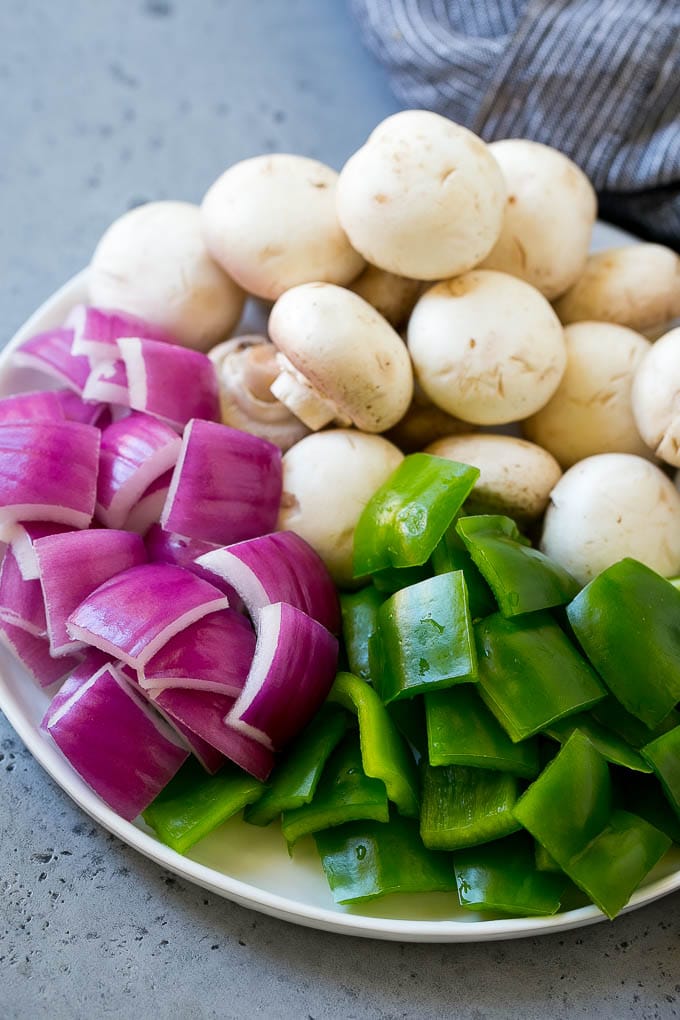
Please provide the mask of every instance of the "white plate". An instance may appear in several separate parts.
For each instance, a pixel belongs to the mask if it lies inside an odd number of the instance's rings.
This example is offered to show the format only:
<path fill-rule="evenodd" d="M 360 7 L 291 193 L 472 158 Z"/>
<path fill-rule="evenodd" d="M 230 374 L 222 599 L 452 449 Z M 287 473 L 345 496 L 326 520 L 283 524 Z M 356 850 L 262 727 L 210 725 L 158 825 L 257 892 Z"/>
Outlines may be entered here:
<path fill-rule="evenodd" d="M 23 671 L 4 650 L 0 657 L 0 708 L 38 762 L 84 811 L 126 843 L 175 874 L 245 906 L 299 924 L 340 933 L 395 940 L 430 942 L 466 942 L 509 938 L 550 933 L 602 921 L 604 916 L 593 905 L 545 918 L 485 920 L 458 907 L 455 894 L 393 895 L 355 909 L 334 905 L 311 839 L 300 845 L 291 861 L 277 825 L 262 830 L 234 818 L 201 842 L 186 856 L 181 856 L 159 842 L 143 822 L 128 823 L 117 816 L 84 784 L 52 743 L 41 734 L 39 725 L 49 699 L 27 679 Z M 81 273 L 59 290 L 22 327 L 0 357 L 0 397 L 18 389 L 43 388 L 46 382 L 25 371 L 13 370 L 9 364 L 12 349 L 30 335 L 61 324 L 73 304 L 86 299 L 85 274 Z M 680 889 L 680 851 L 676 848 L 665 857 L 625 909 L 630 910 Z M 606 238 L 607 243 L 620 243 L 621 234 L 610 232 Z"/>

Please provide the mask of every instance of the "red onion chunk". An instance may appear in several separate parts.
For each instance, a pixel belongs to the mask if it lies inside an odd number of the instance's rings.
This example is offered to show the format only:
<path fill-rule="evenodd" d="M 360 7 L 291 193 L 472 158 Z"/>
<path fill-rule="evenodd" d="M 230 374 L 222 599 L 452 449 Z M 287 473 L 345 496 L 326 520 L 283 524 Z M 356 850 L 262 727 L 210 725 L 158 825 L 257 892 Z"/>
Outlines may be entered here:
<path fill-rule="evenodd" d="M 55 329 L 32 337 L 21 344 L 13 353 L 13 363 L 18 366 L 25 367 L 41 372 L 53 378 L 74 391 L 81 393 L 90 373 L 90 365 L 87 358 L 72 355 L 71 348 L 74 333 L 71 329 Z"/>
<path fill-rule="evenodd" d="M 109 528 L 121 528 L 133 508 L 150 484 L 174 467 L 181 448 L 181 439 L 170 427 L 153 417 L 139 412 L 133 412 L 125 418 L 110 425 L 102 432 L 97 485 L 96 517 Z"/>
<path fill-rule="evenodd" d="M 76 528 L 88 528 L 94 512 L 99 451 L 100 433 L 96 427 L 67 421 L 0 424 L 0 525 L 4 526 L 21 520 L 46 520 Z"/>
<path fill-rule="evenodd" d="M 123 338 L 118 341 L 118 347 L 126 368 L 129 387 L 129 403 L 132 408 L 154 415 L 180 429 L 193 418 L 213 420 L 219 419 L 219 401 L 217 380 L 214 365 L 205 354 L 179 346 L 141 338 Z"/>
<path fill-rule="evenodd" d="M 118 355 L 116 341 L 122 337 L 144 337 L 169 342 L 175 342 L 165 332 L 137 317 L 124 312 L 112 311 L 84 305 L 77 305 L 71 311 L 64 325 L 73 331 L 72 354 L 87 356 L 92 365 L 98 361 L 115 359 Z"/>
<path fill-rule="evenodd" d="M 299 536 L 293 532 L 287 531 L 268 534 L 207 553 L 199 558 L 198 564 L 211 574 L 230 584 L 240 597 L 250 615 L 254 618 L 258 610 L 271 603 L 284 602 L 303 611 L 334 633 L 340 631 L 340 611 L 338 597 L 332 580 L 324 563 L 315 551 Z"/>
<path fill-rule="evenodd" d="M 172 565 L 153 563 L 133 567 L 118 574 L 95 589 L 72 614 L 67 625 L 68 634 L 75 640 L 81 640 L 115 656 L 134 668 L 141 668 L 175 634 L 204 616 L 228 607 L 228 599 L 215 587 L 186 570 Z"/>
<path fill-rule="evenodd" d="M 43 595 L 39 580 L 26 580 L 22 577 L 18 562 L 10 546 L 6 551 L 0 569 L 0 619 L 39 637 L 46 637 L 47 627 Z"/>
<path fill-rule="evenodd" d="M 82 647 L 82 641 L 71 639 L 66 624 L 70 616 L 86 597 L 106 581 L 122 571 L 146 562 L 146 551 L 141 536 L 125 531 L 100 529 L 96 530 L 74 531 L 37 539 L 35 546 L 47 616 L 47 627 L 52 655 L 60 655 Z"/>
<path fill-rule="evenodd" d="M 83 400 L 81 396 L 69 390 L 50 391 L 57 400 L 62 410 L 63 417 L 68 420 L 81 422 L 85 424 L 101 426 L 102 419 L 107 408 L 105 404 L 101 402 Z"/>
<path fill-rule="evenodd" d="M 256 638 L 251 626 L 245 618 L 231 608 L 203 618 L 171 638 L 144 666 L 139 685 L 147 690 L 162 688 L 179 688 L 214 692 L 235 698 L 242 690 L 250 669 L 255 649 Z"/>
<path fill-rule="evenodd" d="M 261 608 L 257 620 L 257 643 L 251 670 L 241 693 L 225 718 L 225 722 L 272 750 L 280 750 L 309 722 L 327 696 L 334 679 L 337 667 L 338 641 L 327 629 L 303 612 L 285 603 L 275 603 Z"/>
<path fill-rule="evenodd" d="M 161 475 L 149 485 L 132 508 L 124 524 L 125 530 L 132 531 L 144 536 L 153 525 L 157 523 L 166 500 L 173 471 L 169 470 Z"/>
<path fill-rule="evenodd" d="M 226 717 L 234 703 L 233 699 L 223 695 L 210 692 L 172 689 L 152 693 L 152 702 L 161 709 L 168 718 L 192 731 L 250 774 L 263 781 L 267 779 L 274 765 L 274 753 L 257 740 L 224 722 Z"/>
<path fill-rule="evenodd" d="M 58 391 L 48 390 L 36 391 L 21 393 L 0 399 L 0 425 L 13 422 L 44 420 L 64 420 L 66 416 L 58 395 Z M 77 395 L 73 394 L 77 399 Z"/>
<path fill-rule="evenodd" d="M 248 433 L 219 424 L 193 419 L 185 430 L 180 454 L 175 468 L 167 501 L 160 520 L 162 527 L 169 531 L 222 545 L 227 545 L 271 532 L 275 527 L 282 491 L 281 450 L 271 443 Z"/>
<path fill-rule="evenodd" d="M 120 359 L 98 362 L 89 373 L 83 388 L 82 395 L 84 400 L 105 402 L 129 406 L 128 380 L 125 365 Z"/>
<path fill-rule="evenodd" d="M 216 544 L 202 540 L 190 538 L 166 531 L 157 523 L 152 525 L 145 538 L 149 561 L 171 563 L 182 567 L 203 578 L 226 594 L 231 608 L 241 611 L 243 607 L 242 601 L 232 587 L 219 577 L 198 565 L 197 557 L 220 547 Z"/>
<path fill-rule="evenodd" d="M 53 712 L 49 712 L 45 722 L 45 728 L 77 773 L 110 807 L 126 820 L 132 821 L 146 808 L 175 774 L 188 756 L 188 750 L 182 746 L 169 728 L 110 666 L 105 666 Z"/>
<path fill-rule="evenodd" d="M 110 658 L 98 649 L 87 648 L 82 652 L 83 658 L 68 675 L 61 686 L 52 699 L 48 710 L 41 723 L 41 728 L 45 729 L 47 719 L 61 706 L 81 687 L 91 679 L 93 675 L 99 671 L 106 665 L 112 665 Z"/>
<path fill-rule="evenodd" d="M 49 522 L 35 521 L 37 522 L 16 522 L 6 529 L 7 540 L 10 544 L 22 576 L 26 580 L 38 579 L 40 574 L 34 543 L 38 539 L 48 535 L 61 534 L 70 530 L 66 525 L 60 525 Z"/>
<path fill-rule="evenodd" d="M 74 669 L 80 661 L 78 657 L 70 656 L 55 658 L 51 656 L 47 639 L 30 633 L 23 629 L 5 621 L 0 621 L 0 640 L 24 667 L 35 682 L 42 688 L 48 688 L 60 681 Z"/>

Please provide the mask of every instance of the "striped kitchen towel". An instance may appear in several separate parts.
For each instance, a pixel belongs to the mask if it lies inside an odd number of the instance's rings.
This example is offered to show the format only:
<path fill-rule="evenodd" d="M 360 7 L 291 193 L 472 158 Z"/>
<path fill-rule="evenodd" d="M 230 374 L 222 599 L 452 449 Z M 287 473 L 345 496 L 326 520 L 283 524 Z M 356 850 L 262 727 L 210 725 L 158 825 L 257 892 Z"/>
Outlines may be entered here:
<path fill-rule="evenodd" d="M 367 45 L 389 70 L 394 91 L 407 106 L 435 110 L 468 127 L 487 140 L 511 137 L 531 138 L 562 150 L 584 169 L 598 191 L 602 215 L 649 238 L 680 248 L 680 0 L 350 0 Z"/>

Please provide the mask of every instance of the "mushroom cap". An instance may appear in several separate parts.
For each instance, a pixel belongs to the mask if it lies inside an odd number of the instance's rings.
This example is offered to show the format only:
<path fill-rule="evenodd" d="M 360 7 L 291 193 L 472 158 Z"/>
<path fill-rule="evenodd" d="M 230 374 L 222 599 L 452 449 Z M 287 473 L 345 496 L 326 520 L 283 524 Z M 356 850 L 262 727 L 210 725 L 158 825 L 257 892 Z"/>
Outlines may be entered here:
<path fill-rule="evenodd" d="M 335 198 L 338 175 L 333 169 L 318 161 L 297 155 L 273 154 L 244 160 L 227 169 L 206 193 L 201 208 L 202 225 L 206 243 L 215 260 L 249 293 L 273 301 L 288 289 L 306 282 L 322 280 L 346 285 L 361 272 L 365 261 L 352 247 L 338 220 Z"/>
<path fill-rule="evenodd" d="M 489 149 L 501 168 L 508 192 L 501 233 L 494 247 L 481 265 L 485 268 L 499 270 L 518 277 L 533 285 L 551 301 L 572 286 L 584 270 L 597 211 L 596 194 L 586 175 L 564 154 L 546 145 L 523 139 L 507 139 L 490 144 Z"/>
<path fill-rule="evenodd" d="M 457 278 L 439 283 L 427 290 L 415 306 L 408 325 L 408 344 L 419 383 L 433 402 L 456 417 L 473 424 L 498 425 L 525 418 L 547 403 L 559 384 L 566 362 L 563 330 L 550 304 L 535 288 L 510 275 L 489 270 L 474 270 Z"/>
<path fill-rule="evenodd" d="M 680 327 L 672 330 L 651 345 L 638 367 L 632 385 L 632 410 L 637 427 L 647 446 L 669 464 L 680 467 Z"/>
<path fill-rule="evenodd" d="M 535 414 L 522 423 L 523 434 L 552 453 L 563 467 L 568 467 L 580 460 L 599 453 L 618 452 L 649 456 L 649 451 L 642 439 L 633 416 L 631 393 L 634 374 L 651 346 L 645 338 L 628 328 L 604 322 L 579 322 L 567 326 L 564 331 L 567 353 L 566 369 L 558 388 L 548 403 Z"/>
<path fill-rule="evenodd" d="M 278 299 L 270 315 L 268 335 L 297 371 L 308 380 L 317 392 L 336 406 L 340 415 L 351 420 L 356 427 L 366 432 L 380 432 L 394 425 L 408 409 L 413 390 L 412 367 L 405 344 L 391 326 L 371 305 L 349 290 L 327 283 L 309 283 L 290 289 Z"/>
<path fill-rule="evenodd" d="M 469 433 L 444 437 L 426 447 L 425 452 L 477 467 L 481 473 L 465 505 L 469 513 L 503 513 L 522 521 L 534 519 L 543 513 L 548 503 L 550 493 L 561 477 L 561 467 L 550 453 L 531 442 L 512 436 L 488 433 Z"/>
<path fill-rule="evenodd" d="M 191 203 L 175 201 L 157 201 L 140 206 L 123 215 L 107 229 L 95 249 L 88 275 L 89 296 L 92 304 L 136 315 L 166 330 L 183 346 L 205 351 L 230 333 L 240 317 L 245 296 L 237 285 L 210 256 L 202 237 L 199 208 Z"/>
<path fill-rule="evenodd" d="M 313 547 L 325 562 L 336 583 L 346 586 L 354 584 L 352 565 L 354 529 L 367 502 L 403 460 L 403 455 L 392 443 L 381 437 L 347 429 L 337 429 L 312 434 L 302 439 L 283 456 L 283 491 L 278 529 L 295 531 Z"/>
<path fill-rule="evenodd" d="M 670 577 L 680 573 L 680 494 L 666 475 L 648 460 L 631 454 L 609 453 L 586 458 L 569 469 L 553 489 L 544 521 L 541 550 L 562 565 L 581 583 L 585 584 L 603 570 L 624 557 L 637 559 L 664 576 Z"/>
<path fill-rule="evenodd" d="M 392 273 L 421 280 L 434 280 L 463 273 L 477 264 L 490 252 L 500 233 L 505 201 L 503 176 L 488 147 L 472 132 L 433 112 L 410 110 L 390 116 L 375 129 L 364 145 L 350 158 L 341 171 L 337 191 L 338 216 L 354 247 L 372 264 Z"/>
<path fill-rule="evenodd" d="M 368 264 L 365 269 L 349 288 L 370 304 L 396 329 L 403 325 L 409 316 L 423 289 L 422 281 L 396 275 Z"/>
<path fill-rule="evenodd" d="M 595 320 L 617 323 L 642 332 L 671 321 L 680 314 L 680 259 L 670 248 L 655 244 L 632 244 L 598 252 L 588 258 L 583 273 L 570 289 L 556 301 L 555 308 L 562 322 L 566 324 L 578 321 Z"/>

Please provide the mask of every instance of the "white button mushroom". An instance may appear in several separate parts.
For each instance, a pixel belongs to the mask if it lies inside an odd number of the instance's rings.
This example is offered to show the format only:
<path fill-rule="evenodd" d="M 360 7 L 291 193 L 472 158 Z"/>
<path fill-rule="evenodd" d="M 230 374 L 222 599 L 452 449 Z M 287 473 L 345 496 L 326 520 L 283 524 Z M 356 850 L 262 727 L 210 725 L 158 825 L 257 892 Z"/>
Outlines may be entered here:
<path fill-rule="evenodd" d="M 351 246 L 338 220 L 336 205 L 337 172 L 324 164 L 301 156 L 274 154 L 247 159 L 232 166 L 213 184 L 204 197 L 201 209 L 204 237 L 213 256 L 247 292 L 273 301 L 289 288 L 311 281 L 327 281 L 342 285 L 350 283 L 363 269 L 364 261 Z"/>
<path fill-rule="evenodd" d="M 222 423 L 249 432 L 275 444 L 285 451 L 307 434 L 309 429 L 272 395 L 270 388 L 279 372 L 274 345 L 261 335 L 244 335 L 223 342 L 207 353 L 215 366 L 219 389 Z"/>
<path fill-rule="evenodd" d="M 349 288 L 370 304 L 396 329 L 402 326 L 408 318 L 424 286 L 422 282 L 390 273 L 368 264 L 365 269 Z"/>
<path fill-rule="evenodd" d="M 551 452 L 565 468 L 589 456 L 601 453 L 619 452 L 650 456 L 636 425 L 631 404 L 631 391 L 634 374 L 651 345 L 639 334 L 625 327 L 603 322 L 583 322 L 569 325 L 565 329 L 567 364 L 564 375 L 553 397 L 542 409 L 522 423 L 523 434 Z"/>
<path fill-rule="evenodd" d="M 182 345 L 204 351 L 229 335 L 240 317 L 244 300 L 243 292 L 210 256 L 203 240 L 198 207 L 187 202 L 160 201 L 146 204 L 129 211 L 108 228 L 97 245 L 88 274 L 89 297 L 92 304 L 134 314 L 166 330 Z"/>
<path fill-rule="evenodd" d="M 680 467 L 680 327 L 667 333 L 653 344 L 641 362 L 634 377 L 632 389 L 632 409 L 638 429 L 648 447 L 669 464 Z"/>
<path fill-rule="evenodd" d="M 291 448 L 283 457 L 283 491 L 278 528 L 295 531 L 314 548 L 325 562 L 336 583 L 346 587 L 353 584 L 352 556 L 354 530 L 366 503 L 403 460 L 403 454 L 392 444 L 380 436 L 366 434 L 352 430 L 330 430 L 308 436 Z"/>
<path fill-rule="evenodd" d="M 408 344 L 418 381 L 432 401 L 454 416 L 473 424 L 488 425 L 504 424 L 527 417 L 545 404 L 556 390 L 564 370 L 566 358 L 563 330 L 550 304 L 535 288 L 510 275 L 489 270 L 475 270 L 455 279 L 441 282 L 428 290 L 417 303 L 409 321 Z"/>
<path fill-rule="evenodd" d="M 578 321 L 595 320 L 617 323 L 642 332 L 657 331 L 659 327 L 680 315 L 680 259 L 670 248 L 654 244 L 635 244 L 601 251 L 589 257 L 582 275 L 571 288 L 556 301 L 555 308 L 562 322 L 566 324 Z"/>
<path fill-rule="evenodd" d="M 466 510 L 472 513 L 504 513 L 521 522 L 532 520 L 540 516 L 547 507 L 550 493 L 562 475 L 559 464 L 551 454 L 535 444 L 513 436 L 487 433 L 466 434 L 445 437 L 430 444 L 425 452 L 480 468 L 480 475 L 466 503 Z"/>
<path fill-rule="evenodd" d="M 508 194 L 500 237 L 482 265 L 486 268 L 504 271 L 527 281 L 552 300 L 572 286 L 584 270 L 597 209 L 595 190 L 581 169 L 560 151 L 539 143 L 522 139 L 507 139 L 490 144 L 489 149 L 499 165 L 505 179 Z"/>
<path fill-rule="evenodd" d="M 505 201 L 503 175 L 484 142 L 468 130 L 435 113 L 413 110 L 399 113 L 382 122 L 343 167 L 337 188 L 338 216 L 354 247 L 372 264 L 396 274 L 422 280 L 434 280 L 456 275 L 474 267 L 490 252 L 500 233 Z"/>
<path fill-rule="evenodd" d="M 293 288 L 279 298 L 270 314 L 269 335 L 281 353 L 281 373 L 272 386 L 272 392 L 311 429 L 318 429 L 332 421 L 345 426 L 351 424 L 365 432 L 381 432 L 395 424 L 407 411 L 413 392 L 412 367 L 405 344 L 385 319 L 370 305 L 351 291 L 326 283 L 312 283 Z"/>
<path fill-rule="evenodd" d="M 585 584 L 603 570 L 624 557 L 637 559 L 662 575 L 670 577 L 680 573 L 680 494 L 666 475 L 648 460 L 630 454 L 612 453 L 586 458 L 569 469 L 553 490 L 545 517 L 541 545 L 542 551 L 562 565 L 580 582 Z"/>

